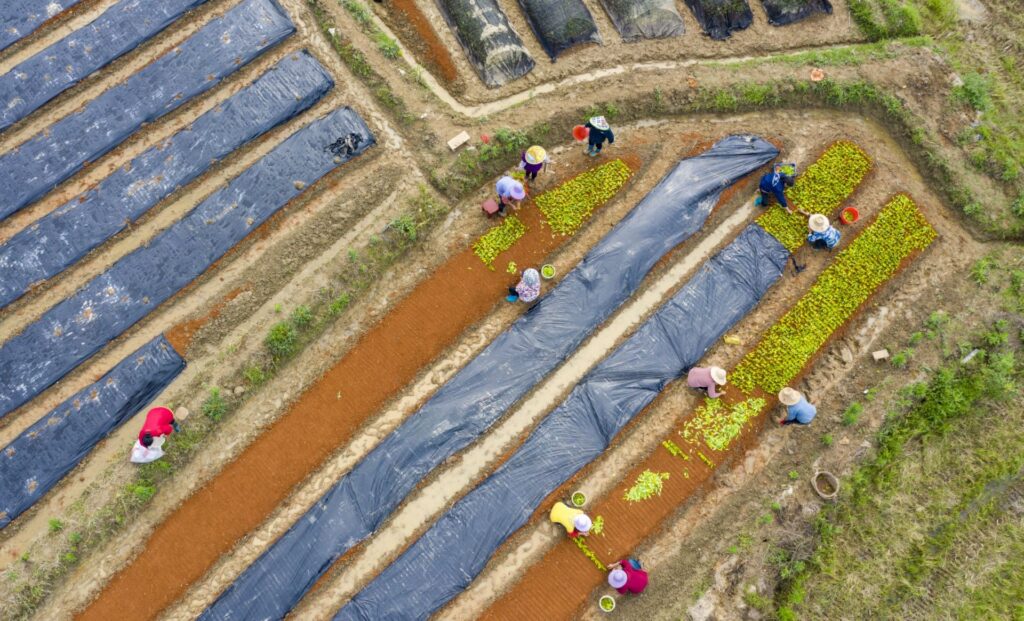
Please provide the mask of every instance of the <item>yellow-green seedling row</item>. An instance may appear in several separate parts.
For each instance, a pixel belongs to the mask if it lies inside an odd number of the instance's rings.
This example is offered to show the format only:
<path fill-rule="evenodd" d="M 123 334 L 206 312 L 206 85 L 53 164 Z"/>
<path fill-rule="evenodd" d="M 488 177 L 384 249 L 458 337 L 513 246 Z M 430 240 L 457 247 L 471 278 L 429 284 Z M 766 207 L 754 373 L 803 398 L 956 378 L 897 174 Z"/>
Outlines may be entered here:
<path fill-rule="evenodd" d="M 725 451 L 740 434 L 746 424 L 763 410 L 766 402 L 761 398 L 751 398 L 732 405 L 725 405 L 720 398 L 706 398 L 705 402 L 685 424 L 679 433 L 688 443 L 696 443 L 701 440 L 710 448 L 716 451 Z"/>
<path fill-rule="evenodd" d="M 637 502 L 648 499 L 654 496 L 660 496 L 663 489 L 663 481 L 670 478 L 670 473 L 666 472 L 657 473 L 650 470 L 644 470 L 637 478 L 634 484 L 624 495 L 624 499 L 629 502 Z"/>
<path fill-rule="evenodd" d="M 493 263 L 500 254 L 509 248 L 526 233 L 526 227 L 515 215 L 509 215 L 500 224 L 493 227 L 473 244 L 473 252 L 493 271 Z"/>
<path fill-rule="evenodd" d="M 906 258 L 926 248 L 937 235 L 910 198 L 905 195 L 896 195 L 881 211 L 874 223 L 869 226 L 840 253 L 806 294 L 775 324 L 771 327 L 757 346 L 746 355 L 730 376 L 731 382 L 748 394 L 758 387 L 769 393 L 775 393 L 795 378 L 814 354 L 882 284 L 892 277 Z"/>
<path fill-rule="evenodd" d="M 534 200 L 548 224 L 555 233 L 563 235 L 571 235 L 578 231 L 594 210 L 612 198 L 625 185 L 633 171 L 620 159 L 616 159 L 596 167 L 573 178 L 554 189 L 541 194 Z"/>
<path fill-rule="evenodd" d="M 799 208 L 810 213 L 818 213 L 830 216 L 851 195 L 871 169 L 872 161 L 860 147 L 850 141 L 840 141 L 833 144 L 798 177 L 793 187 L 787 189 L 786 195 L 793 208 Z M 757 219 L 758 223 L 792 253 L 802 245 L 807 234 L 806 217 L 798 213 L 790 214 L 776 204 Z"/>

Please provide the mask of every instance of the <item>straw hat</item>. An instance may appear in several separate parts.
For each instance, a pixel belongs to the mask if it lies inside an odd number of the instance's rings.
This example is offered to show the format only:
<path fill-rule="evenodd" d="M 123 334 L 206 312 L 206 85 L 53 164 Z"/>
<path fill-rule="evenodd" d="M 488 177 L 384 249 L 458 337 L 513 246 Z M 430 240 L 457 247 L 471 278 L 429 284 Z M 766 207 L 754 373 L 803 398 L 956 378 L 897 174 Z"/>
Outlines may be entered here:
<path fill-rule="evenodd" d="M 542 163 L 547 158 L 545 148 L 537 145 L 533 145 L 525 152 L 525 159 L 528 164 L 534 165 Z"/>
<path fill-rule="evenodd" d="M 797 404 L 800 400 L 802 396 L 800 392 L 790 387 L 785 387 L 779 392 L 778 399 L 783 405 L 790 406 Z"/>
<path fill-rule="evenodd" d="M 622 588 L 627 583 L 628 577 L 624 570 L 617 568 L 608 573 L 608 582 L 611 587 L 617 589 Z"/>
<path fill-rule="evenodd" d="M 821 233 L 827 231 L 830 225 L 828 218 L 821 214 L 812 214 L 809 219 L 808 226 L 811 231 Z"/>
<path fill-rule="evenodd" d="M 607 131 L 610 127 L 607 121 L 604 116 L 594 116 L 589 119 L 590 124 L 596 128 L 603 131 Z"/>
<path fill-rule="evenodd" d="M 726 372 L 723 368 L 715 366 L 711 366 L 709 370 L 711 377 L 716 384 L 724 386 L 727 382 L 727 376 Z"/>
<path fill-rule="evenodd" d="M 525 193 L 524 188 L 522 184 L 517 182 L 512 188 L 510 193 L 511 197 L 515 200 L 521 200 L 525 197 Z"/>
<path fill-rule="evenodd" d="M 186 420 L 190 414 L 189 410 L 183 406 L 174 412 L 174 419 L 180 422 Z"/>
<path fill-rule="evenodd" d="M 581 533 L 588 533 L 592 526 L 592 520 L 585 514 L 580 513 L 574 518 L 573 522 L 575 529 Z"/>

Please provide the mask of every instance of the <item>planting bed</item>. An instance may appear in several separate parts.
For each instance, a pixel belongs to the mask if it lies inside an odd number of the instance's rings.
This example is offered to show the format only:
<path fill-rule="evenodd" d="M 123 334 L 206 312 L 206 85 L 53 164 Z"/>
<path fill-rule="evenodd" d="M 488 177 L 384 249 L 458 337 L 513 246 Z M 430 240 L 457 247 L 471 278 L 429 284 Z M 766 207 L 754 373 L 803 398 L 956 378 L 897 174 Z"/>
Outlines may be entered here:
<path fill-rule="evenodd" d="M 82 0 L 20 0 L 15 2 L 5 2 L 0 8 L 0 23 L 4 24 L 0 32 L 0 50 L 4 49 L 23 38 L 28 36 L 46 22 L 57 17 L 62 13 L 78 4 Z"/>

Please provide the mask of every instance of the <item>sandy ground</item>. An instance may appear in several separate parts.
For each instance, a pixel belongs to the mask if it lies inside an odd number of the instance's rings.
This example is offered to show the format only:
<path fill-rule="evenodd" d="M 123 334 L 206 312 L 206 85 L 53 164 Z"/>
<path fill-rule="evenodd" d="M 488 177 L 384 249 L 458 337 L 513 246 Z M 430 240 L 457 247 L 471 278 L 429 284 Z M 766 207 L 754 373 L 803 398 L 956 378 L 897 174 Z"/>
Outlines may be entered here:
<path fill-rule="evenodd" d="M 300 32 L 208 92 L 137 134 L 40 201 L 0 224 L 0 242 L 70 199 L 142 151 L 170 135 L 253 80 L 285 54 L 306 47 L 339 78 L 335 90 L 317 106 L 214 167 L 207 175 L 162 203 L 123 234 L 0 314 L 0 339 L 7 338 L 92 277 L 160 231 L 303 124 L 339 104 L 354 105 L 378 135 L 380 148 L 336 172 L 289 207 L 262 235 L 249 238 L 209 272 L 47 392 L 0 423 L 0 443 L 4 443 L 148 339 L 178 322 L 200 318 L 224 300 L 222 313 L 199 332 L 188 351 L 189 369 L 158 399 L 197 411 L 203 386 L 217 385 L 261 346 L 259 337 L 278 319 L 277 305 L 289 309 L 314 297 L 349 249 L 395 217 L 424 175 L 401 171 L 401 160 L 418 158 L 421 166 L 436 154 L 411 149 L 408 136 L 377 108 L 367 90 L 350 75 L 317 32 L 301 0 L 283 0 Z M 539 65 L 527 78 L 493 91 L 483 88 L 432 2 L 417 1 L 449 48 L 468 86 L 461 98 L 417 87 L 400 74 L 401 65 L 382 60 L 364 37 L 353 38 L 418 116 L 424 116 L 436 143 L 464 129 L 531 125 L 552 115 L 551 100 L 575 107 L 606 100 L 610 95 L 683 87 L 690 76 L 707 86 L 758 73 L 758 68 L 722 69 L 696 60 L 729 58 L 741 68 L 744 55 L 831 45 L 858 39 L 842 0 L 835 2 L 835 14 L 779 30 L 767 25 L 760 5 L 754 2 L 755 26 L 723 43 L 701 37 L 689 11 L 678 2 L 688 32 L 678 40 L 623 44 L 597 2 L 587 0 L 604 38 L 604 46 L 572 51 L 557 63 L 548 64 L 513 2 L 501 1 Z M 405 266 L 380 283 L 336 325 L 223 426 L 216 442 L 178 479 L 184 483 L 161 492 L 120 543 L 83 563 L 67 585 L 41 614 L 46 618 L 65 617 L 132 553 L 132 545 L 178 503 L 239 453 L 408 289 L 484 229 L 475 206 L 478 196 L 461 203 Z M 371 540 L 350 563 L 339 567 L 306 606 L 319 617 L 336 607 L 423 528 L 418 516 L 435 514 L 451 499 L 459 496 L 535 423 L 581 371 L 595 362 L 690 271 L 696 255 L 685 253 L 659 271 L 659 281 L 580 352 L 567 367 L 541 387 L 480 446 L 442 470 L 397 513 L 387 536 Z M 961 265 L 951 239 L 966 248 L 977 249 L 927 191 L 909 164 L 879 128 L 856 117 L 801 112 L 779 116 L 692 117 L 664 126 L 626 128 L 627 142 L 668 143 L 625 199 L 599 217 L 555 260 L 572 263 L 658 179 L 679 149 L 664 133 L 719 135 L 739 128 L 782 136 L 788 151 L 807 154 L 833 136 L 871 142 L 883 154 L 892 176 L 875 176 L 865 197 L 880 205 L 884 195 L 906 188 L 916 195 L 954 253 L 938 248 L 925 257 L 928 265 L 944 256 L 940 271 Z M 168 611 L 169 618 L 185 618 L 198 610 L 361 454 L 513 319 L 503 308 L 472 329 L 375 419 L 372 427 L 341 450 L 228 558 L 212 570 L 187 601 Z M 0 567 L 8 566 L 30 547 L 45 554 L 47 519 L 61 515 L 85 493 L 86 506 L 98 507 L 117 492 L 133 471 L 122 461 L 139 421 L 134 419 L 98 446 L 80 467 L 28 513 L 0 533 Z M 13 147 L 144 65 L 235 3 L 214 0 L 0 136 L 0 151 Z M 558 539 L 541 524 L 527 527 L 470 589 L 445 612 L 454 618 L 470 618 L 510 584 L 511 579 Z M 949 77 L 949 69 L 922 52 L 894 62 L 830 70 L 842 78 L 870 74 L 919 94 Z M 647 416 L 583 480 L 589 494 L 599 495 L 636 456 L 646 451 L 671 416 Z M 94 2 L 63 23 L 0 54 L 0 72 L 41 49 L 112 3 Z M 785 302 L 766 299 L 743 330 L 757 332 Z M 728 237 L 734 220 L 722 214 L 709 223 L 708 246 Z M 910 97 L 911 105 L 941 125 L 941 107 L 934 97 Z M 670 394 L 661 407 L 690 408 L 687 394 Z M 358 30 L 340 6 L 331 10 L 346 33 Z M 742 352 L 715 349 L 709 356 L 726 362 Z M 806 68 L 784 67 L 778 71 L 803 78 Z M 873 320 L 882 326 L 900 318 L 892 315 Z M 668 549 L 679 540 L 678 534 L 659 544 Z M 916 270 L 901 279 L 900 294 Z"/>

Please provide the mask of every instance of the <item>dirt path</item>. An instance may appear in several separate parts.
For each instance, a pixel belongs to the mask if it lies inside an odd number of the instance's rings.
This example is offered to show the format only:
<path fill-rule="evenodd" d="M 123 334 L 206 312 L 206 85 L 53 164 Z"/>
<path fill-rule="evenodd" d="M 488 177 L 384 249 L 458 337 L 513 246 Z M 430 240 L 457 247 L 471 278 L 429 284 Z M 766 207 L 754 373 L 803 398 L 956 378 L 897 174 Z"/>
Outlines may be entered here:
<path fill-rule="evenodd" d="M 410 381 L 468 327 L 483 317 L 495 304 L 512 276 L 487 270 L 469 248 L 452 259 L 410 293 L 338 363 L 240 456 L 166 520 L 146 543 L 145 551 L 112 580 L 98 598 L 79 617 L 83 619 L 150 618 L 176 599 L 241 538 L 258 525 L 308 473 L 316 469 L 336 447 L 348 441 L 356 430 L 393 395 Z M 513 253 L 523 264 L 536 264 L 563 241 L 542 230 L 539 212 L 527 203 L 519 216 L 533 233 L 521 238 Z M 181 541 L 190 542 L 183 551 Z M 504 256 L 495 265 L 504 265 Z"/>

